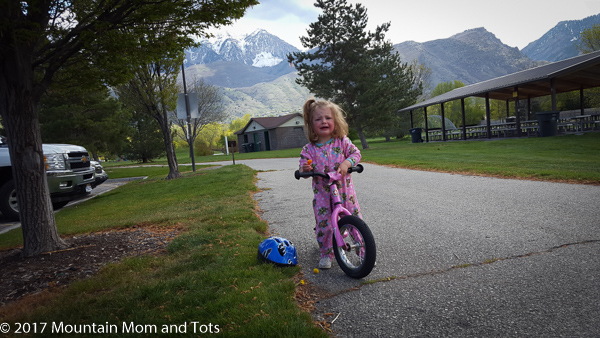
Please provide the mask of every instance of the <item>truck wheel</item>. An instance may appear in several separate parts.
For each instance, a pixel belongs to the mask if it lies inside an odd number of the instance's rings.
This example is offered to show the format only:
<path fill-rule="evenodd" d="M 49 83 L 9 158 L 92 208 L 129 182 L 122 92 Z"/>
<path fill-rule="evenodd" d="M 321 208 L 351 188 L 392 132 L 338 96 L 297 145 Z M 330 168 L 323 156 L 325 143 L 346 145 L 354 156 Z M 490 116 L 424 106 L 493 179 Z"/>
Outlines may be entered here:
<path fill-rule="evenodd" d="M 68 201 L 64 201 L 60 202 L 57 202 L 53 203 L 53 208 L 54 210 L 58 210 L 62 208 L 68 204 L 70 202 Z"/>
<path fill-rule="evenodd" d="M 7 218 L 14 221 L 19 221 L 19 211 L 16 191 L 14 181 L 10 180 L 3 185 L 0 189 L 0 212 Z"/>

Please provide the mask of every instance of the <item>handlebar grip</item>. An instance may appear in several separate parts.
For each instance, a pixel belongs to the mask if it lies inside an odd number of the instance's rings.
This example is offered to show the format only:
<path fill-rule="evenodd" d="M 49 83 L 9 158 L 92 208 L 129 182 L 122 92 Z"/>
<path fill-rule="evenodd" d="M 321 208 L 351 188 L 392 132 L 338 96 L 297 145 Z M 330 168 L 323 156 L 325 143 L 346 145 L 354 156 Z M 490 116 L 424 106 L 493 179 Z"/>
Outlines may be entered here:
<path fill-rule="evenodd" d="M 301 172 L 298 170 L 296 170 L 294 175 L 297 180 L 298 180 L 302 177 L 312 177 L 314 174 L 314 172 Z"/>
<path fill-rule="evenodd" d="M 365 168 L 361 165 L 363 164 L 357 164 L 357 165 L 348 169 L 348 173 L 356 172 L 358 173 L 362 173 L 364 169 Z"/>

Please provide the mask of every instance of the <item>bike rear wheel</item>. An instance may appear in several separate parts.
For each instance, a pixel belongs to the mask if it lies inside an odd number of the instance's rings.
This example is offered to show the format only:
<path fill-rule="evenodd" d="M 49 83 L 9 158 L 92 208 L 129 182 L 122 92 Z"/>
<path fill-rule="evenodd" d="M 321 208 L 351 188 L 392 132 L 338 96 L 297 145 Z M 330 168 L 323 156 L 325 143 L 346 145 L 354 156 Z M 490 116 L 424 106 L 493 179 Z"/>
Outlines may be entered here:
<path fill-rule="evenodd" d="M 374 237 L 365 222 L 361 219 L 355 216 L 344 216 L 338 222 L 339 231 L 345 244 L 345 247 L 338 247 L 337 243 L 335 239 L 333 241 L 334 254 L 340 268 L 349 276 L 353 278 L 362 278 L 368 275 L 372 270 L 375 264 L 376 258 L 376 249 Z"/>

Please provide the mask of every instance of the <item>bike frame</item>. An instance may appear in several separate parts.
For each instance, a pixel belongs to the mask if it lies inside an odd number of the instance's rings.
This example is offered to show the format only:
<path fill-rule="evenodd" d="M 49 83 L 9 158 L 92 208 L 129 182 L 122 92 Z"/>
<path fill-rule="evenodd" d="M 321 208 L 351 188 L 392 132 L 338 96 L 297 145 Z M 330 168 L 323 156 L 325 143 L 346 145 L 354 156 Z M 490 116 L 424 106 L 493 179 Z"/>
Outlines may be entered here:
<path fill-rule="evenodd" d="M 350 216 L 352 215 L 342 204 L 341 198 L 337 187 L 336 182 L 342 179 L 342 176 L 338 173 L 332 172 L 327 174 L 329 176 L 330 194 L 330 198 L 333 208 L 331 218 L 332 229 L 333 229 L 335 239 L 338 247 L 347 247 L 347 244 L 343 240 L 341 235 L 339 231 L 338 222 L 339 218 L 345 216 Z"/>
<path fill-rule="evenodd" d="M 343 205 L 336 182 L 342 180 L 343 176 L 336 172 L 330 172 L 326 174 L 322 173 L 308 172 L 302 173 L 299 171 L 295 171 L 295 178 L 300 180 L 300 177 L 311 177 L 315 176 L 327 179 L 328 184 L 330 187 L 330 199 L 333 208 L 330 220 L 332 225 L 332 228 L 337 246 L 346 250 L 351 250 L 352 246 L 344 242 L 344 241 L 339 230 L 338 221 L 340 217 L 347 216 L 353 216 Z M 359 164 L 355 167 L 348 168 L 348 173 L 356 172 L 361 173 L 363 170 L 363 166 Z"/>

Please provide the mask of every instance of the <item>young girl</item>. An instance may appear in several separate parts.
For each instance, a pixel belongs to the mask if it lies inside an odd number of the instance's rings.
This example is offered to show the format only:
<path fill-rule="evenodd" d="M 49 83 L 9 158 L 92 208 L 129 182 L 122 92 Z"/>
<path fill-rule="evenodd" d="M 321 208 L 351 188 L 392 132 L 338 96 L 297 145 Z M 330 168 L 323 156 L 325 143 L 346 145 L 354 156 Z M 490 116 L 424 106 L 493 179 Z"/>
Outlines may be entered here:
<path fill-rule="evenodd" d="M 303 106 L 304 121 L 310 143 L 304 146 L 300 158 L 300 171 L 310 171 L 325 172 L 336 171 L 344 176 L 338 189 L 343 202 L 343 206 L 355 215 L 362 218 L 359 205 L 355 193 L 352 178 L 347 174 L 348 168 L 357 164 L 361 158 L 360 152 L 347 136 L 348 126 L 344 118 L 342 109 L 336 104 L 326 101 L 310 99 Z M 331 267 L 331 261 L 334 256 L 332 239 L 333 233 L 330 221 L 332 210 L 329 194 L 329 188 L 322 179 L 315 177 L 312 184 L 314 194 L 313 205 L 316 223 L 315 233 L 321 252 L 321 257 L 318 268 L 327 269 Z"/>

